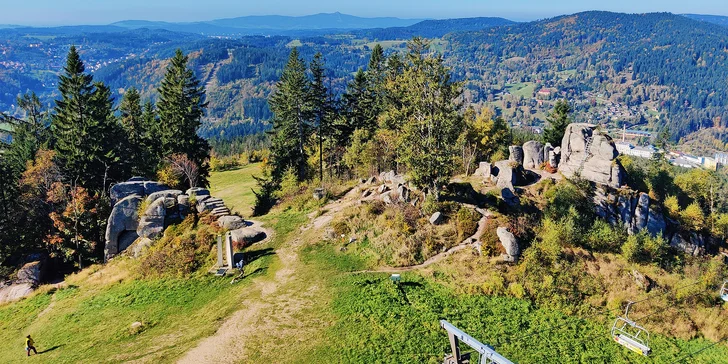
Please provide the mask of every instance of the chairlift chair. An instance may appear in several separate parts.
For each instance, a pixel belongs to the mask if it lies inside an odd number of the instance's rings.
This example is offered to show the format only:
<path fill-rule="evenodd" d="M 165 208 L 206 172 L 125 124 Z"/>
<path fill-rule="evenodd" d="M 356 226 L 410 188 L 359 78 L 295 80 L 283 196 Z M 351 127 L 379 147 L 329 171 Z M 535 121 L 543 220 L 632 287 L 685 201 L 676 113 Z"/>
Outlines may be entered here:
<path fill-rule="evenodd" d="M 728 302 L 728 280 L 726 280 L 723 284 L 720 292 L 720 296 L 722 300 Z"/>
<path fill-rule="evenodd" d="M 612 338 L 619 344 L 635 352 L 645 356 L 649 355 L 651 351 L 649 344 L 650 333 L 645 328 L 640 326 L 628 317 L 629 309 L 634 302 L 629 302 L 627 305 L 624 316 L 621 316 L 616 319 L 611 330 Z"/>

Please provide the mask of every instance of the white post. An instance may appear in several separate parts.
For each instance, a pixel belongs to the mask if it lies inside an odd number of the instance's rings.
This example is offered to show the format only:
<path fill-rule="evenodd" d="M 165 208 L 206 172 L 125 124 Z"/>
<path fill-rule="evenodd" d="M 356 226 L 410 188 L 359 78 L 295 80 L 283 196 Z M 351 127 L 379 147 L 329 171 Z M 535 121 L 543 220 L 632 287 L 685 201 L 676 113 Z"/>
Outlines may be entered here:
<path fill-rule="evenodd" d="M 226 236 L 226 253 L 227 265 L 229 269 L 233 269 L 234 268 L 233 255 L 233 247 L 232 236 L 229 232 Z"/>
<path fill-rule="evenodd" d="M 220 268 L 224 267 L 223 256 L 223 239 L 222 235 L 218 235 L 217 238 L 217 267 Z"/>

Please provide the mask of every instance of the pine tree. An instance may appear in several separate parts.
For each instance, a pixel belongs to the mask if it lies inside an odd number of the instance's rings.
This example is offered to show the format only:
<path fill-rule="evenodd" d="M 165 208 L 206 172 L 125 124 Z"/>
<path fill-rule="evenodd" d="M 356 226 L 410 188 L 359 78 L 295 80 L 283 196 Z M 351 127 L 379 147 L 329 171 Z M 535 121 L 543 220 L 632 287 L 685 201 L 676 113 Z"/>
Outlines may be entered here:
<path fill-rule="evenodd" d="M 373 101 L 366 73 L 360 69 L 355 75 L 353 80 L 349 82 L 346 92 L 343 97 L 344 107 L 346 116 L 347 124 L 342 127 L 343 131 L 344 141 L 347 145 L 350 137 L 356 129 L 361 129 L 371 133 L 376 129 L 376 121 L 375 112 L 373 109 Z"/>
<path fill-rule="evenodd" d="M 546 142 L 550 143 L 554 146 L 560 146 L 567 127 L 571 122 L 569 115 L 573 110 L 567 100 L 558 100 L 555 105 L 553 111 L 547 116 L 546 120 L 549 126 L 544 129 L 544 138 Z"/>
<path fill-rule="evenodd" d="M 116 166 L 118 161 L 117 150 L 119 135 L 116 121 L 113 115 L 113 107 L 110 90 L 101 83 L 92 84 L 92 75 L 85 73 L 85 68 L 74 46 L 68 52 L 67 63 L 59 80 L 59 90 L 61 97 L 56 103 L 52 117 L 51 130 L 54 140 L 54 146 L 64 174 L 69 180 L 94 191 L 104 191 L 111 176 L 121 176 Z"/>
<path fill-rule="evenodd" d="M 310 132 L 311 107 L 309 94 L 310 84 L 306 76 L 306 67 L 304 62 L 301 58 L 297 49 L 293 48 L 290 54 L 288 62 L 276 87 L 276 91 L 269 100 L 270 108 L 273 113 L 272 123 L 273 123 L 271 152 L 272 166 L 271 177 L 275 182 L 279 181 L 287 169 L 291 168 L 296 171 L 298 181 L 303 181 L 307 175 L 307 154 L 305 148 Z"/>
<path fill-rule="evenodd" d="M 197 135 L 197 130 L 200 126 L 207 104 L 205 100 L 205 90 L 194 73 L 188 66 L 188 58 L 178 48 L 174 56 L 171 60 L 158 92 L 160 96 L 157 106 L 159 118 L 159 134 L 161 141 L 162 156 L 166 157 L 177 154 L 184 154 L 199 166 L 201 185 L 208 185 L 209 169 L 208 163 L 210 148 L 208 142 Z"/>
<path fill-rule="evenodd" d="M 322 53 L 317 53 L 310 65 L 310 70 L 312 75 L 312 79 L 309 97 L 313 119 L 313 123 L 317 129 L 319 149 L 319 179 L 323 184 L 323 165 L 324 141 L 330 133 L 331 127 L 331 120 L 334 112 L 330 93 L 326 83 L 325 71 Z"/>
<path fill-rule="evenodd" d="M 133 87 L 126 91 L 119 107 L 121 117 L 120 121 L 128 140 L 127 149 L 128 158 L 126 158 L 133 175 L 149 177 L 153 176 L 156 165 L 151 161 L 154 161 L 152 134 L 148 128 L 152 127 L 152 124 L 148 122 L 147 107 L 143 110 L 141 102 L 141 97 L 137 89 Z"/>
<path fill-rule="evenodd" d="M 48 114 L 43 109 L 40 101 L 36 93 L 21 95 L 17 100 L 18 106 L 25 114 L 23 118 L 18 119 L 4 115 L 0 115 L 0 120 L 13 126 L 10 134 L 12 138 L 12 142 L 4 147 L 3 157 L 7 160 L 8 164 L 16 178 L 25 170 L 27 162 L 33 159 L 39 148 L 45 146 L 49 140 L 49 134 L 47 124 L 47 118 Z"/>
<path fill-rule="evenodd" d="M 371 105 L 371 114 L 374 119 L 372 122 L 375 126 L 379 115 L 386 107 L 386 88 L 385 88 L 387 73 L 386 62 L 383 49 L 380 44 L 376 44 L 372 51 L 366 73 L 367 77 L 367 84 L 368 92 L 372 100 Z"/>

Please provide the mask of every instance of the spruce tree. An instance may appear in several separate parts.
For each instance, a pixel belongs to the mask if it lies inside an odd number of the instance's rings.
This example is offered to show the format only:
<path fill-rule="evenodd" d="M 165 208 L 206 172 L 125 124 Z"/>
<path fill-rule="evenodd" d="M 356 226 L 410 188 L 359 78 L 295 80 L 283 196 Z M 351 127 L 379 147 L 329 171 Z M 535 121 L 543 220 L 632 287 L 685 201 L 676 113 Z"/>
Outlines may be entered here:
<path fill-rule="evenodd" d="M 66 65 L 59 79 L 60 98 L 56 103 L 52 117 L 51 130 L 54 140 L 54 145 L 63 173 L 70 182 L 75 183 L 95 191 L 104 191 L 109 181 L 114 178 L 123 178 L 118 166 L 119 127 L 113 115 L 113 102 L 109 88 L 100 83 L 93 84 L 91 74 L 85 73 L 85 68 L 75 47 L 72 46 L 69 51 Z"/>
<path fill-rule="evenodd" d="M 326 85 L 325 69 L 321 53 L 317 53 L 310 65 L 310 69 L 312 76 L 311 88 L 309 95 L 309 101 L 311 105 L 313 120 L 312 120 L 317 130 L 317 136 L 319 147 L 319 179 L 323 183 L 323 161 L 324 141 L 331 132 L 331 121 L 334 110 L 328 87 Z"/>
<path fill-rule="evenodd" d="M 121 124 L 124 129 L 128 141 L 126 150 L 130 157 L 126 158 L 133 175 L 149 177 L 153 176 L 156 165 L 150 162 L 154 160 L 151 136 L 149 123 L 145 120 L 145 110 L 142 109 L 140 93 L 133 87 L 126 91 L 119 107 L 121 118 Z"/>
<path fill-rule="evenodd" d="M 553 111 L 547 116 L 546 121 L 548 122 L 549 126 L 544 129 L 544 140 L 554 146 L 560 146 L 567 127 L 571 122 L 569 115 L 573 110 L 567 100 L 558 100 L 555 105 Z"/>
<path fill-rule="evenodd" d="M 287 169 L 293 168 L 299 181 L 303 181 L 307 175 L 307 154 L 305 148 L 306 143 L 309 137 L 311 128 L 310 84 L 306 76 L 306 67 L 304 62 L 301 58 L 297 49 L 293 48 L 286 66 L 277 85 L 276 90 L 269 100 L 270 108 L 273 113 L 272 124 L 273 123 L 271 153 L 272 165 L 271 178 L 278 183 Z"/>
<path fill-rule="evenodd" d="M 49 140 L 49 136 L 47 124 L 47 112 L 43 110 L 40 100 L 35 93 L 30 94 L 26 94 L 17 98 L 18 107 L 24 112 L 24 118 L 18 119 L 4 115 L 0 115 L 0 120 L 11 125 L 13 130 L 9 133 L 12 137 L 12 143 L 6 145 L 3 155 L 16 178 L 25 170 L 27 162 L 33 159 L 38 149 L 46 145 Z"/>
<path fill-rule="evenodd" d="M 373 108 L 373 101 L 366 73 L 360 69 L 355 75 L 353 80 L 348 83 L 346 92 L 343 97 L 345 112 L 347 121 L 347 125 L 344 126 L 343 135 L 347 144 L 354 131 L 358 129 L 366 130 L 370 135 L 376 128 L 376 117 Z"/>
<path fill-rule="evenodd" d="M 194 73 L 188 66 L 188 57 L 183 54 L 181 50 L 177 49 L 175 56 L 171 59 L 164 78 L 158 91 L 159 99 L 157 106 L 159 118 L 159 134 L 161 141 L 162 156 L 166 157 L 177 154 L 184 154 L 198 165 L 200 172 L 200 184 L 208 186 L 209 168 L 208 162 L 210 149 L 208 142 L 197 135 L 197 130 L 200 126 L 207 104 L 205 100 L 205 90 Z"/>

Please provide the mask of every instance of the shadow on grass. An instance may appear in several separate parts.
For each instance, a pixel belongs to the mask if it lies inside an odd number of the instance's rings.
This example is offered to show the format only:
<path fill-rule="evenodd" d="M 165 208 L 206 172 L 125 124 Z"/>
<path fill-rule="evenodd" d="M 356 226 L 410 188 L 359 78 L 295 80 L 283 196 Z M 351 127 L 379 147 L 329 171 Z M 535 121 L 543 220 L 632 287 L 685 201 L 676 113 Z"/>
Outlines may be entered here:
<path fill-rule="evenodd" d="M 266 248 L 264 249 L 256 250 L 243 253 L 245 264 L 249 264 L 263 257 L 272 255 L 276 254 L 273 248 Z"/>
<path fill-rule="evenodd" d="M 38 354 L 42 354 L 50 352 L 60 348 L 66 345 L 57 345 L 55 346 L 54 346 L 44 350 L 38 352 Z"/>

